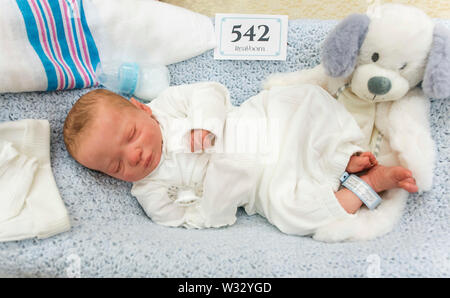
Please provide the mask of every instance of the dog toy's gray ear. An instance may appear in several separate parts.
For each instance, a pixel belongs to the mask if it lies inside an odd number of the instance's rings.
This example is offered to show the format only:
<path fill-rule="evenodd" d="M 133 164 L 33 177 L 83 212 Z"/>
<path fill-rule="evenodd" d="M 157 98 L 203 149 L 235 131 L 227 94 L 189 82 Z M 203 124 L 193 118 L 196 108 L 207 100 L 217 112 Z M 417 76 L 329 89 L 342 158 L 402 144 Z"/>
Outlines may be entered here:
<path fill-rule="evenodd" d="M 424 94 L 429 97 L 439 99 L 450 97 L 450 31 L 442 25 L 436 24 L 434 29 L 432 47 L 430 51 L 423 81 L 422 86 Z"/>
<path fill-rule="evenodd" d="M 326 38 L 323 45 L 321 61 L 328 75 L 334 77 L 347 76 L 352 73 L 356 64 L 356 60 L 361 46 L 367 33 L 370 20 L 368 16 L 364 14 L 352 14 L 339 23 L 331 33 Z"/>

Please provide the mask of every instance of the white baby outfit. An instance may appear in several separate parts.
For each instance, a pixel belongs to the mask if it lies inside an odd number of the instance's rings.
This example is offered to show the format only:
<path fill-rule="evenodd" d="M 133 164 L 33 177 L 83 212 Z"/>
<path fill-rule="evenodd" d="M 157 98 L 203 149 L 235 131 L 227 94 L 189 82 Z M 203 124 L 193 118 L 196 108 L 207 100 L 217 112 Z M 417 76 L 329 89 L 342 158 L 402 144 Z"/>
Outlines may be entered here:
<path fill-rule="evenodd" d="M 351 217 L 338 202 L 334 194 L 339 188 L 339 178 L 344 171 L 351 155 L 362 148 L 357 145 L 362 139 L 363 134 L 350 114 L 323 89 L 313 85 L 303 85 L 275 88 L 262 92 L 246 101 L 239 107 L 233 107 L 230 103 L 229 93 L 223 85 L 211 82 L 171 87 L 149 104 L 160 125 L 163 137 L 163 152 L 159 165 L 150 175 L 133 184 L 132 192 L 150 218 L 158 224 L 194 228 L 218 227 L 233 224 L 236 219 L 236 211 L 241 205 L 249 215 L 259 213 L 285 233 L 300 235 L 314 234 L 315 230 L 337 219 Z M 190 129 L 205 129 L 215 134 L 216 140 L 214 146 L 202 153 L 190 153 Z"/>

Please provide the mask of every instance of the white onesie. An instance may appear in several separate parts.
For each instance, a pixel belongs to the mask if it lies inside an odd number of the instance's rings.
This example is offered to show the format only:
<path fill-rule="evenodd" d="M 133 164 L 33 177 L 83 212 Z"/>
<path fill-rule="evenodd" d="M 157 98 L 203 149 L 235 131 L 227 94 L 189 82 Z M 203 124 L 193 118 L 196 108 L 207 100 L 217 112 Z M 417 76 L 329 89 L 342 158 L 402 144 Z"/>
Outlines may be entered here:
<path fill-rule="evenodd" d="M 246 101 L 239 107 L 232 107 L 227 89 L 219 83 L 204 82 L 194 84 L 171 87 L 149 104 L 160 125 L 163 137 L 163 150 L 160 164 L 150 175 L 133 184 L 132 192 L 150 218 L 158 224 L 194 228 L 217 227 L 234 224 L 237 208 L 243 206 L 248 214 L 260 214 L 285 233 L 300 235 L 313 234 L 316 229 L 337 219 L 351 217 L 341 206 L 334 195 L 339 186 L 339 178 L 344 171 L 351 155 L 362 148 L 357 145 L 363 138 L 361 130 L 346 109 L 319 86 L 303 85 L 275 88 L 262 92 Z M 199 153 L 190 153 L 189 135 L 191 129 L 206 129 L 217 135 L 214 147 Z"/>

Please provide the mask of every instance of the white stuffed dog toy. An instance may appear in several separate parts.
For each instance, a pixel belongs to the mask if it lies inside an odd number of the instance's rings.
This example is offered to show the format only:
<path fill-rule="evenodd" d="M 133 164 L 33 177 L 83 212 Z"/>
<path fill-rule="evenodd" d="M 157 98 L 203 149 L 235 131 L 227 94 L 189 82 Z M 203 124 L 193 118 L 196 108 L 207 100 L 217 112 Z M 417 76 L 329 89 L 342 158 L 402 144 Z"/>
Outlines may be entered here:
<path fill-rule="evenodd" d="M 427 97 L 438 98 L 446 98 L 450 96 L 450 33 L 443 25 L 435 25 L 427 15 L 415 7 L 398 4 L 385 4 L 371 7 L 366 14 L 354 14 L 341 21 L 324 41 L 321 64 L 312 69 L 292 73 L 271 75 L 264 84 L 265 90 L 275 86 L 305 83 L 318 84 L 343 103 L 355 119 L 364 133 L 365 137 L 362 147 L 376 155 L 380 164 L 387 166 L 401 165 L 411 170 L 420 191 L 431 190 L 435 156 L 435 145 L 431 137 L 429 122 L 429 101 Z M 374 238 L 390 231 L 402 213 L 408 193 L 401 189 L 393 189 L 382 194 L 383 201 L 374 211 L 362 207 L 351 219 L 332 223 L 320 229 L 313 237 L 318 240 L 329 241 L 357 240 Z"/>

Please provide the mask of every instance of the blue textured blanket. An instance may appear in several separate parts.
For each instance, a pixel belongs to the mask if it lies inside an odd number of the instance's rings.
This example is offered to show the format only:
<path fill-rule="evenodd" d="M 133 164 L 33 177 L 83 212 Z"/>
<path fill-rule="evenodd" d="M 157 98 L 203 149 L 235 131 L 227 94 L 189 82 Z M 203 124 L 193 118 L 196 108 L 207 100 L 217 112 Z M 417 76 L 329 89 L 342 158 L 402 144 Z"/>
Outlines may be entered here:
<path fill-rule="evenodd" d="M 449 182 L 450 156 L 449 140 L 450 136 L 449 122 L 450 100 L 431 100 L 431 129 L 438 148 L 438 156 L 433 189 L 427 193 L 410 196 L 403 216 L 393 231 L 383 237 L 364 242 L 327 244 L 315 241 L 308 237 L 290 236 L 282 233 L 258 215 L 248 216 L 240 209 L 236 225 L 220 229 L 192 230 L 165 227 L 154 224 L 145 214 L 137 202 L 130 194 L 131 184 L 115 180 L 97 172 L 87 170 L 70 158 L 64 147 L 62 129 L 65 117 L 71 106 L 87 89 L 45 93 L 0 94 L 0 121 L 10 121 L 28 118 L 43 118 L 49 120 L 52 128 L 51 156 L 54 175 L 62 197 L 68 209 L 73 227 L 70 231 L 47 239 L 0 243 L 0 276 L 79 277 L 309 277 L 421 277 L 450 277 Z M 333 21 L 297 20 L 289 22 L 287 62 L 214 60 L 212 50 L 186 61 L 169 66 L 173 85 L 210 80 L 219 81 L 228 87 L 234 104 L 239 104 L 259 92 L 262 80 L 272 72 L 284 72 L 313 67 L 319 63 L 319 44 L 337 22 Z M 450 21 L 440 21 L 449 27 Z"/>

